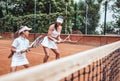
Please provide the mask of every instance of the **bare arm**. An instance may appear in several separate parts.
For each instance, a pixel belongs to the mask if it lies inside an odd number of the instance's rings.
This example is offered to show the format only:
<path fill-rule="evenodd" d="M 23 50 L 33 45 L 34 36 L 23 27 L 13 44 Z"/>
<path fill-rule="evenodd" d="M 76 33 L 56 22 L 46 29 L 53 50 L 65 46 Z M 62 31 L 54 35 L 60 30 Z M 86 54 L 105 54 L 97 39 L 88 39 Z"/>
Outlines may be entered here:
<path fill-rule="evenodd" d="M 28 52 L 28 50 L 24 49 L 26 50 L 16 50 L 16 49 L 13 45 L 11 48 L 11 51 L 15 52 L 19 53 L 17 52 L 21 53 Z"/>
<path fill-rule="evenodd" d="M 60 38 L 60 34 L 57 38 L 59 42 L 62 41 L 61 36 Z M 63 31 L 62 30 L 62 26 L 59 26 L 58 31 L 59 32 Z"/>
<path fill-rule="evenodd" d="M 16 48 L 12 46 L 11 49 L 12 52 L 16 52 Z"/>
<path fill-rule="evenodd" d="M 54 25 L 51 25 L 48 30 L 48 37 L 50 40 L 57 41 L 57 39 L 53 38 L 51 35 L 54 29 Z"/>
<path fill-rule="evenodd" d="M 54 25 L 51 25 L 49 28 L 48 33 L 48 37 L 51 41 L 52 40 L 56 42 L 60 42 L 62 40 L 59 34 L 57 37 L 58 38 L 55 38 L 51 36 L 53 31 L 54 31 Z M 62 28 L 62 26 L 58 26 L 60 27 L 57 27 L 57 31 L 60 32 L 61 32 Z"/>

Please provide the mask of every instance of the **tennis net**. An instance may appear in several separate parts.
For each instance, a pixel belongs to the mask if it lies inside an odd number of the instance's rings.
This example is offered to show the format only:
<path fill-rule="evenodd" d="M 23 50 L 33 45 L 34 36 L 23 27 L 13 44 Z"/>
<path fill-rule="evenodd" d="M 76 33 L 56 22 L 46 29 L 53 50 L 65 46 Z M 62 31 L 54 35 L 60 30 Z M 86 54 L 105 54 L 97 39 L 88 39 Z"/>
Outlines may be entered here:
<path fill-rule="evenodd" d="M 77 71 L 78 72 L 73 73 L 69 76 L 64 79 L 64 81 L 120 81 L 120 76 L 119 78 L 120 72 L 120 49 L 116 49 L 116 50 L 103 58 L 96 61 L 92 63 L 86 67 L 84 67 L 84 68 Z"/>
<path fill-rule="evenodd" d="M 120 81 L 119 74 L 120 76 L 120 41 L 118 41 L 116 42 L 102 46 L 95 48 L 84 52 L 73 54 L 75 55 L 65 57 L 60 59 L 43 64 L 26 69 L 13 73 L 1 76 L 0 79 L 0 81 Z"/>

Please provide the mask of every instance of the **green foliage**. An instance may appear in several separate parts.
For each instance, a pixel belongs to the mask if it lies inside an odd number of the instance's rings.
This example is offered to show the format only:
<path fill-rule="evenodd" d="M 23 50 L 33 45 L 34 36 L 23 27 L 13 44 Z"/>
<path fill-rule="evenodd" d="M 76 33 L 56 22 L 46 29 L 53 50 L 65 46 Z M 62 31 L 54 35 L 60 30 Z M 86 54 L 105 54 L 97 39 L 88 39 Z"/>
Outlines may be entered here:
<path fill-rule="evenodd" d="M 18 27 L 22 25 L 26 25 L 31 28 L 32 28 L 32 31 L 31 32 L 47 33 L 47 30 L 50 25 L 51 24 L 55 23 L 56 19 L 59 15 L 62 15 L 62 13 L 53 13 L 49 15 L 45 14 L 37 14 L 36 17 L 36 24 L 35 28 L 36 26 L 36 31 L 34 31 L 34 14 L 27 15 L 23 16 L 15 17 L 11 15 L 8 15 L 3 18 L 0 19 L 0 24 L 1 32 L 4 31 L 8 32 L 12 31 L 13 32 L 17 31 Z M 63 29 L 66 29 L 64 28 L 65 26 L 64 25 L 66 24 L 63 24 Z M 64 33 L 64 30 L 63 31 Z"/>
<path fill-rule="evenodd" d="M 83 34 L 84 32 L 85 34 L 85 23 L 86 9 L 86 5 L 85 1 L 80 0 L 79 3 L 76 3 L 74 4 L 73 0 L 67 0 L 67 2 L 64 0 L 36 0 L 36 26 L 34 23 L 34 18 L 35 0 L 30 0 L 32 1 L 26 0 L 2 0 L 4 3 L 4 5 L 0 5 L 0 10 L 1 14 L 0 15 L 0 24 L 1 32 L 4 31 L 6 32 L 13 31 L 15 32 L 21 24 L 22 25 L 26 25 L 34 29 L 30 32 L 42 33 L 46 33 L 49 26 L 51 24 L 55 22 L 58 15 L 62 15 L 64 18 L 63 29 L 62 33 L 70 33 L 75 30 L 81 30 Z M 98 21 L 100 16 L 99 13 L 100 5 L 102 0 L 97 0 L 98 2 L 98 4 L 94 4 L 96 0 L 89 0 L 88 7 L 89 5 L 88 14 L 88 34 L 92 34 L 95 33 L 95 30 L 97 26 Z M 1 4 L 1 0 L 0 2 Z"/>
<path fill-rule="evenodd" d="M 65 26 L 64 24 L 68 24 L 68 29 L 71 29 L 72 25 L 69 22 L 70 21 L 72 20 L 73 12 L 74 12 L 73 7 L 73 0 L 69 0 L 67 3 L 68 4 L 67 7 L 67 16 L 66 14 L 66 2 L 63 0 L 46 0 L 48 1 L 42 0 L 36 0 L 36 15 L 37 13 L 36 21 L 36 25 L 34 25 L 34 13 L 33 15 L 34 11 L 35 0 L 30 0 L 32 1 L 26 0 L 12 0 L 8 1 L 8 0 L 5 1 L 3 0 L 5 4 L 4 7 L 1 7 L 1 11 L 5 10 L 4 11 L 6 12 L 3 17 L 1 14 L 2 19 L 1 17 L 0 21 L 1 20 L 0 22 L 1 24 L 0 28 L 5 27 L 0 31 L 13 31 L 15 32 L 17 30 L 18 26 L 22 25 L 26 25 L 32 28 L 33 28 L 32 32 L 35 32 L 34 30 L 37 32 L 44 33 L 46 33 L 48 28 L 51 23 L 54 23 L 58 15 L 62 15 L 64 18 L 64 19 L 68 21 L 68 22 L 69 23 L 64 23 L 63 25 L 63 34 L 65 31 Z M 34 26 L 37 28 L 35 30 L 34 28 Z M 7 18 L 10 17 L 12 18 Z M 1 0 L 0 2 L 1 4 Z"/>

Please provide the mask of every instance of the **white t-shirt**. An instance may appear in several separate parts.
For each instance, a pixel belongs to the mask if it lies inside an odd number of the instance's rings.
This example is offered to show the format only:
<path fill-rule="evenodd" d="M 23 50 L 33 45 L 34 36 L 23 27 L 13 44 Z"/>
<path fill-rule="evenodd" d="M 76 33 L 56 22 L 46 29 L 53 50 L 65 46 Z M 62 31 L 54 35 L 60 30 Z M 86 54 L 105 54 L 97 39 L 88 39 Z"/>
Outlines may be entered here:
<path fill-rule="evenodd" d="M 11 66 L 19 66 L 27 64 L 29 64 L 29 63 L 26 57 L 26 53 L 21 53 L 23 54 L 20 53 L 16 53 L 16 51 L 12 57 L 12 61 Z M 12 44 L 12 46 L 16 48 L 16 50 L 23 50 L 28 48 L 29 46 L 29 40 L 20 36 L 14 40 Z"/>

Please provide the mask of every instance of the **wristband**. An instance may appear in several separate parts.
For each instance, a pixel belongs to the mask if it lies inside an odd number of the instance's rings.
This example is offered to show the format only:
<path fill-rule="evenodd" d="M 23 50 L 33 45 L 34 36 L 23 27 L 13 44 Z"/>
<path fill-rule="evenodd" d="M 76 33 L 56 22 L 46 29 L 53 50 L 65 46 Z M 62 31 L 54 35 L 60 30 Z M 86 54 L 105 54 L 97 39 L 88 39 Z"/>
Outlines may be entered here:
<path fill-rule="evenodd" d="M 54 42 L 57 42 L 57 40 L 54 40 Z"/>
<path fill-rule="evenodd" d="M 61 41 L 62 41 L 62 39 L 58 40 Z"/>
<path fill-rule="evenodd" d="M 20 53 L 22 51 L 20 50 L 16 50 L 16 53 Z"/>
<path fill-rule="evenodd" d="M 59 43 L 62 41 L 57 41 Z"/>

